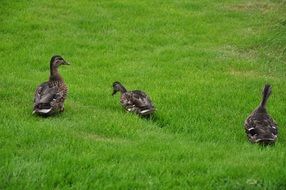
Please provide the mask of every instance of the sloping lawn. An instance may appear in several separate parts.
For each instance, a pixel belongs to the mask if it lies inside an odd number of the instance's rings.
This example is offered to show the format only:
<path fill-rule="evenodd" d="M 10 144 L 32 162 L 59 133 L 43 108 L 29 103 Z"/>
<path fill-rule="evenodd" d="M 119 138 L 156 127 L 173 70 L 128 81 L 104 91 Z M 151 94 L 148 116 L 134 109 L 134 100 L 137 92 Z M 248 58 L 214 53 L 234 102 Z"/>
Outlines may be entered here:
<path fill-rule="evenodd" d="M 145 0 L 70 1 L 42 0 L 21 1 L 1 0 L 0 23 L 0 75 L 0 189 L 179 189 L 286 189 L 286 92 L 286 2 L 281 0 L 264 1 L 230 0 L 215 1 L 207 0 L 198 1 L 180 0 L 176 1 L 162 0 L 149 1 Z M 33 97 L 36 86 L 49 78 L 49 59 L 55 54 L 61 54 L 72 65 L 60 68 L 60 72 L 69 88 L 69 95 L 65 105 L 65 112 L 54 117 L 44 118 L 32 115 Z M 248 114 L 258 105 L 261 98 L 261 91 L 265 83 L 271 83 L 273 92 L 268 103 L 268 111 L 279 124 L 279 138 L 275 146 L 263 147 L 249 143 L 244 132 L 243 123 Z M 113 81 L 121 81 L 129 90 L 141 89 L 149 94 L 157 109 L 155 117 L 150 120 L 142 119 L 133 114 L 125 113 L 119 103 L 119 96 L 111 97 Z"/>

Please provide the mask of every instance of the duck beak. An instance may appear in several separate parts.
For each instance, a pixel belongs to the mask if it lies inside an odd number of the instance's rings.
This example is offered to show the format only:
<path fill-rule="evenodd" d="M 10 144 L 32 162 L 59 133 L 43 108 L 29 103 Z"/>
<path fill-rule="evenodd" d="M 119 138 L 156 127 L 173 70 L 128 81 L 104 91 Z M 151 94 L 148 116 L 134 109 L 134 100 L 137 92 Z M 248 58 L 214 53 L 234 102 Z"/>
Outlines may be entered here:
<path fill-rule="evenodd" d="M 70 65 L 70 63 L 64 60 L 63 65 Z"/>
<path fill-rule="evenodd" d="M 115 90 L 113 90 L 112 96 L 114 96 L 115 95 L 117 91 Z"/>

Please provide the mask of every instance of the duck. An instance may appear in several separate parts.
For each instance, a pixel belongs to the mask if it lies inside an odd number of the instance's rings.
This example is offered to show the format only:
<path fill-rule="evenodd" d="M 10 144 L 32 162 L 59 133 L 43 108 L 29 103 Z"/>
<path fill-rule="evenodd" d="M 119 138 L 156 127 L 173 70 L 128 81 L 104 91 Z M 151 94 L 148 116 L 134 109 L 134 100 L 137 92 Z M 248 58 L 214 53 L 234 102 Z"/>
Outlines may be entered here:
<path fill-rule="evenodd" d="M 273 119 L 267 112 L 266 108 L 266 104 L 270 95 L 271 95 L 272 90 L 271 85 L 267 84 L 266 84 L 262 92 L 262 99 L 258 107 L 249 115 L 245 121 L 244 125 L 245 131 L 250 142 L 255 143 L 257 143 L 263 145 L 270 145 L 275 144 L 278 134 L 278 127 L 276 123 Z"/>
<path fill-rule="evenodd" d="M 57 55 L 52 56 L 52 57 L 50 61 L 50 73 L 49 80 L 39 85 L 36 89 L 34 97 L 34 103 L 33 112 L 31 113 L 43 116 L 49 116 L 54 114 L 55 113 L 63 112 L 64 110 L 64 102 L 67 96 L 68 89 L 62 77 L 59 73 L 58 70 L 59 66 L 64 65 L 68 65 L 70 64 L 61 57 L 63 56 Z"/>
<path fill-rule="evenodd" d="M 126 89 L 120 82 L 116 81 L 112 84 L 113 90 L 112 96 L 113 96 L 118 92 L 120 92 L 121 93 L 120 102 L 122 106 L 127 112 L 131 112 L 143 117 L 148 117 L 152 115 L 155 111 L 155 107 L 153 106 L 152 102 L 148 96 L 147 97 L 146 93 L 140 90 L 127 91 Z"/>

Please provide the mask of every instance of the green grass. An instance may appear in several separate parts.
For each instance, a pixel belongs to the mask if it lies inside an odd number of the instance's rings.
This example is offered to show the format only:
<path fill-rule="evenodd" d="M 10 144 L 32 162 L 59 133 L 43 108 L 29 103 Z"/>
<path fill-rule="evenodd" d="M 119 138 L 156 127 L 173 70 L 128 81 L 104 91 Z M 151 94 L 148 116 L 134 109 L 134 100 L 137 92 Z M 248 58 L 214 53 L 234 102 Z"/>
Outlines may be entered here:
<path fill-rule="evenodd" d="M 180 0 L 176 1 L 157 0 L 153 1 L 126 0 L 118 1 L 70 1 L 42 0 L 18 1 L 2 0 L 0 16 L 0 54 L 1 58 L 0 103 L 0 189 L 215 189 L 286 189 L 286 132 L 285 128 L 286 122 L 285 92 L 286 86 L 286 3 L 281 0 L 263 1 L 231 0 L 213 1 L 209 0 L 195 1 Z M 55 117 L 45 118 L 32 116 L 33 94 L 37 85 L 48 79 L 50 57 L 54 54 L 60 54 L 71 63 L 71 67 L 61 67 L 60 71 L 69 88 L 69 95 L 65 105 L 65 112 Z M 268 111 L 279 124 L 279 138 L 276 146 L 263 148 L 249 143 L 244 132 L 243 123 L 248 114 L 259 104 L 262 86 L 266 83 L 273 84 L 273 93 L 269 100 Z M 145 120 L 123 111 L 119 103 L 119 96 L 112 97 L 111 84 L 116 80 L 121 81 L 129 90 L 138 89 L 146 91 L 151 97 L 157 109 L 156 120 Z"/>

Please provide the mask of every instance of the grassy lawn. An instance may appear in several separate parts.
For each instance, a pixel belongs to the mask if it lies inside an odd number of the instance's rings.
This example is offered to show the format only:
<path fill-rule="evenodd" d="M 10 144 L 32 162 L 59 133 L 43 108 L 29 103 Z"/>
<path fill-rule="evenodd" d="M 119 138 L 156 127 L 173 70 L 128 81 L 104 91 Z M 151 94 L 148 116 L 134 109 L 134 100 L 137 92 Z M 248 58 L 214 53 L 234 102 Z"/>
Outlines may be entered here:
<path fill-rule="evenodd" d="M 0 189 L 215 189 L 286 189 L 286 104 L 286 2 L 281 0 L 249 1 L 245 0 L 199 1 L 180 0 L 176 1 L 162 0 L 147 1 L 137 0 L 108 1 L 100 0 L 67 1 L 45 0 L 17 1 L 1 0 L 0 23 L 0 54 L 1 58 L 0 103 Z M 72 66 L 61 67 L 60 71 L 69 88 L 69 95 L 66 101 L 64 113 L 51 118 L 43 118 L 32 115 L 33 99 L 34 91 L 37 85 L 48 79 L 50 57 L 55 54 L 61 54 Z M 244 120 L 260 101 L 262 88 L 266 82 L 273 86 L 273 92 L 269 100 L 268 110 L 279 125 L 279 139 L 275 146 L 264 148 L 248 143 L 243 127 Z M 116 80 L 120 81 L 130 90 L 140 89 L 146 91 L 151 97 L 157 109 L 156 117 L 152 120 L 142 119 L 132 114 L 125 113 L 119 103 L 119 96 L 113 97 L 111 85 Z"/>

